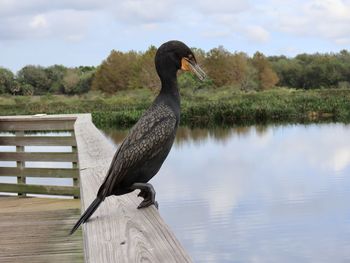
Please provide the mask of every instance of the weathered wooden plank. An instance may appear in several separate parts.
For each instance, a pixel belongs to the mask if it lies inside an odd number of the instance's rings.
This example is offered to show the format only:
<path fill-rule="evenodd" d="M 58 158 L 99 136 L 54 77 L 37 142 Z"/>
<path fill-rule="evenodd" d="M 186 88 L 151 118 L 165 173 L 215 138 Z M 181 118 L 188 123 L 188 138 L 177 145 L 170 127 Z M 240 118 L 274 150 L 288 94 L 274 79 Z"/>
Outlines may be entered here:
<path fill-rule="evenodd" d="M 74 120 L 64 120 L 66 121 L 58 120 L 33 120 L 29 119 L 19 120 L 8 120 L 4 121 L 3 119 L 0 119 L 0 130 L 5 131 L 44 131 L 48 130 L 59 131 L 65 131 L 72 130 L 74 126 Z"/>
<path fill-rule="evenodd" d="M 26 146 L 76 146 L 76 141 L 74 136 L 0 136 L 0 145 Z"/>
<path fill-rule="evenodd" d="M 77 187 L 80 187 L 79 178 L 77 177 L 78 178 L 74 178 L 73 181 L 73 185 Z M 73 162 L 72 164 L 73 168 L 77 168 L 78 167 L 78 163 L 77 162 Z M 72 147 L 72 152 L 77 153 L 77 147 L 75 146 Z M 75 134 L 73 130 L 72 134 L 75 138 Z M 79 198 L 79 196 L 74 196 L 75 199 Z"/>
<path fill-rule="evenodd" d="M 23 176 L 19 175 L 17 177 L 17 183 L 20 184 L 25 184 L 26 182 L 26 177 L 21 177 Z M 23 169 L 25 166 L 25 162 L 23 161 L 17 160 L 16 164 L 18 169 Z M 16 152 L 19 153 L 23 153 L 24 151 L 24 146 L 16 146 Z M 21 137 L 24 136 L 24 131 L 16 131 L 15 133 L 16 137 L 19 136 Z M 26 196 L 26 193 L 18 193 L 18 196 L 22 196 L 22 197 Z"/>
<path fill-rule="evenodd" d="M 82 236 L 80 231 L 73 237 L 66 236 L 70 227 L 78 217 L 80 213 L 80 200 L 49 198 L 28 198 L 6 197 L 0 197 L 0 263 L 23 263 L 27 262 L 44 263 L 83 263 L 83 255 Z"/>
<path fill-rule="evenodd" d="M 4 116 L 0 116 L 0 121 L 4 122 L 9 121 L 19 121 L 17 122 L 24 121 L 30 121 L 34 122 L 41 121 L 75 121 L 78 115 L 80 114 L 51 114 L 53 115 L 40 114 L 40 116 L 38 115 L 24 115 Z"/>
<path fill-rule="evenodd" d="M 40 161 L 45 162 L 49 161 L 56 162 L 76 162 L 77 160 L 77 155 L 76 153 L 68 152 L 0 152 L 0 161 Z"/>
<path fill-rule="evenodd" d="M 0 192 L 13 193 L 19 193 L 38 194 L 55 195 L 70 196 L 79 195 L 79 191 L 80 191 L 78 187 L 70 186 L 59 186 L 43 185 L 21 184 L 16 184 L 0 183 Z"/>
<path fill-rule="evenodd" d="M 169 263 L 176 262 L 191 262 L 190 258 L 179 242 L 160 216 L 157 210 L 154 206 L 139 210 L 135 207 L 143 200 L 137 197 L 136 193 L 134 192 L 127 195 L 116 197 L 109 197 L 104 201 L 91 218 L 83 227 L 85 261 L 90 263 L 97 262 L 102 262 L 106 263 L 113 262 L 165 262 Z M 91 122 L 91 115 L 79 115 L 75 125 L 75 131 L 78 148 L 82 205 L 83 212 L 94 199 L 97 191 L 104 178 L 115 151 L 113 147 Z"/>
<path fill-rule="evenodd" d="M 15 167 L 0 167 L 0 176 L 13 176 L 34 177 L 38 177 L 59 178 L 79 178 L 79 169 L 75 168 L 70 168 L 66 169 L 62 168 L 22 168 L 22 169 Z"/>

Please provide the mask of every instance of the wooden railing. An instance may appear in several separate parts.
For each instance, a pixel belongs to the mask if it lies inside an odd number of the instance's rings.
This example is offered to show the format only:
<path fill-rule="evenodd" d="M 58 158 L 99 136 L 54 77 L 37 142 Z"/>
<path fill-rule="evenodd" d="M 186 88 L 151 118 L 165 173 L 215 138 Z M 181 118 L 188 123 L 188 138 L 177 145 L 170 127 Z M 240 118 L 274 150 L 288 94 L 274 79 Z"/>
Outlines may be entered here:
<path fill-rule="evenodd" d="M 0 145 L 9 145 L 16 146 L 16 152 L 0 152 L 0 161 L 12 160 L 17 162 L 17 167 L 0 167 L 0 176 L 14 176 L 18 178 L 18 184 L 0 184 L 0 192 L 71 195 L 79 195 L 78 182 L 80 186 L 82 213 L 95 198 L 99 187 L 103 181 L 115 152 L 115 148 L 92 123 L 91 114 L 77 114 L 75 115 L 58 115 L 39 117 L 0 117 L 0 131 L 7 131 L 17 135 L 10 137 L 0 136 Z M 85 263 L 103 262 L 107 263 L 118 262 L 151 262 L 155 263 L 192 262 L 189 256 L 168 226 L 161 217 L 157 209 L 153 206 L 142 209 L 136 208 L 142 199 L 137 196 L 137 191 L 121 196 L 110 196 L 102 203 L 88 222 L 83 225 Z M 73 187 L 30 185 L 25 183 L 26 177 L 42 177 L 73 178 L 75 182 Z M 68 161 L 73 162 L 73 168 L 69 169 L 53 168 L 31 168 L 25 167 L 25 162 L 29 160 Z M 69 153 L 27 153 L 22 147 L 29 145 L 51 146 L 63 145 L 72 146 L 73 150 Z M 26 136 L 27 131 L 70 131 L 70 137 L 53 137 L 43 136 L 30 138 Z M 79 158 L 79 169 L 77 162 Z"/>
<path fill-rule="evenodd" d="M 171 230 L 161 217 L 157 209 L 153 206 L 142 209 L 137 209 L 138 204 L 143 200 L 137 196 L 138 190 L 129 194 L 120 196 L 110 196 L 104 201 L 89 220 L 83 227 L 85 262 L 90 263 L 102 262 L 106 263 L 123 262 L 181 263 L 192 262 L 191 259 Z M 97 128 L 92 123 L 90 114 L 83 114 L 78 116 L 75 126 L 75 130 L 77 142 L 80 170 L 80 177 L 82 212 L 88 207 L 95 198 L 100 185 L 103 181 L 115 152 L 115 148 Z"/>
<path fill-rule="evenodd" d="M 11 183 L 0 183 L 0 192 L 15 193 L 24 196 L 27 194 L 37 194 L 54 195 L 73 196 L 77 199 L 80 195 L 79 186 L 79 176 L 77 151 L 74 130 L 74 125 L 76 117 L 30 117 L 12 117 L 0 117 L 0 146 L 16 146 L 16 152 L 6 151 L 0 151 L 0 161 L 16 161 L 16 167 L 0 167 L 0 177 L 17 177 L 17 184 Z M 61 178 L 73 178 L 73 186 L 58 186 L 46 185 L 26 184 L 26 177 Z M 31 152 L 25 151 L 25 146 L 69 146 L 73 150 L 70 152 Z M 26 162 L 68 162 L 72 163 L 72 168 L 34 168 L 26 167 Z M 68 136 L 57 136 L 61 132 L 67 132 Z M 48 136 L 48 132 L 54 132 L 58 134 L 53 136 Z M 37 133 L 34 137 L 32 133 Z M 4 133 L 7 133 L 5 137 Z"/>

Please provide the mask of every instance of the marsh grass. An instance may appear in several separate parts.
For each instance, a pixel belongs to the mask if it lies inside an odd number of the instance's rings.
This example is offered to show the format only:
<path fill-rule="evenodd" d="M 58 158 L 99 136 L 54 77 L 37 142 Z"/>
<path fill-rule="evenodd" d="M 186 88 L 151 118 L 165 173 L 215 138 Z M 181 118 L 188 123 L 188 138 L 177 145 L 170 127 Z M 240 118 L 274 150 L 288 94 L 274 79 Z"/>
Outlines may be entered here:
<path fill-rule="evenodd" d="M 227 126 L 231 125 L 252 124 L 272 122 L 313 122 L 323 120 L 350 122 L 350 89 L 322 89 L 309 91 L 278 88 L 262 92 L 241 92 L 233 87 L 225 87 L 218 89 L 203 88 L 195 89 L 181 89 L 181 95 L 182 99 L 181 124 L 185 125 L 206 127 L 220 125 Z M 100 127 L 129 127 L 136 122 L 144 110 L 148 108 L 157 92 L 146 89 L 137 89 L 120 92 L 114 95 L 110 95 L 93 92 L 79 96 L 46 95 L 42 96 L 8 96 L 0 97 L 0 107 L 1 115 L 22 115 L 44 113 L 50 114 L 79 113 L 91 112 L 95 124 Z"/>

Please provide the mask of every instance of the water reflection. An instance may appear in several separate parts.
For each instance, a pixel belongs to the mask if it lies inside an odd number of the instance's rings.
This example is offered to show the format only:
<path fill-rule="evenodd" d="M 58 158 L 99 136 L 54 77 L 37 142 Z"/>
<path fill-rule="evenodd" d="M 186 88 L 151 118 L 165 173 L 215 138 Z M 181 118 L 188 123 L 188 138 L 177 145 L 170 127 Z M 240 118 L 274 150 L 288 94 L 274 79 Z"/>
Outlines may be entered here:
<path fill-rule="evenodd" d="M 267 126 L 207 130 L 180 128 L 176 142 L 160 172 L 152 181 L 156 189 L 161 213 L 196 262 L 350 262 L 350 176 L 350 143 L 349 138 L 350 126 L 338 124 Z M 105 134 L 118 145 L 124 137 L 125 131 L 109 131 Z"/>
<path fill-rule="evenodd" d="M 201 142 L 205 142 L 208 138 L 212 138 L 216 140 L 216 142 L 224 143 L 229 140 L 231 136 L 248 136 L 251 131 L 252 131 L 252 127 L 238 126 L 240 127 L 228 128 L 220 128 L 206 129 L 196 128 L 192 129 L 188 127 L 180 127 L 177 132 L 175 143 L 178 146 L 182 144 L 187 144 L 188 142 L 192 142 L 197 144 L 201 144 Z M 102 131 L 111 141 L 117 144 L 121 143 L 127 134 L 128 130 L 107 129 Z M 263 136 L 266 132 L 268 126 L 254 126 L 256 133 Z"/>

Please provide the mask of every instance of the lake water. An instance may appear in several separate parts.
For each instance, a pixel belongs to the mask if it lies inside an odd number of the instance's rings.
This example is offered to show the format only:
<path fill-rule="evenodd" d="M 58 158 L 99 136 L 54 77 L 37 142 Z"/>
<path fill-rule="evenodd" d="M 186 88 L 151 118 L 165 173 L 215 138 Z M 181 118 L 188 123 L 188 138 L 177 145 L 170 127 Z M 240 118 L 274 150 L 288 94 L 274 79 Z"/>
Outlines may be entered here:
<path fill-rule="evenodd" d="M 350 125 L 336 124 L 312 124 L 314 125 L 260 126 L 208 130 L 180 128 L 173 148 L 160 171 L 151 181 L 156 189 L 161 214 L 195 262 L 240 262 L 244 263 L 257 262 L 268 263 L 279 262 L 333 262 L 350 262 Z M 61 185 L 72 185 L 72 179 L 28 178 L 27 183 Z M 59 167 L 70 168 L 72 163 L 42 162 L 27 162 L 26 167 Z M 108 130 L 102 132 L 117 146 L 126 135 L 126 131 Z M 40 147 L 26 147 L 25 151 L 55 151 L 70 152 L 72 147 Z M 16 178 L 2 177 L 1 182 L 16 183 Z M 15 147 L 1 146 L 0 151 L 16 151 Z M 16 166 L 16 162 L 0 162 L 0 166 Z M 69 136 L 64 133 L 56 134 L 51 135 Z"/>
<path fill-rule="evenodd" d="M 205 130 L 181 128 L 178 132 L 176 143 L 160 171 L 151 181 L 156 189 L 161 215 L 170 226 L 195 262 L 300 262 L 350 262 L 350 126 L 341 124 L 317 124 L 312 125 L 294 125 Z M 117 146 L 126 135 L 125 131 L 109 130 L 103 132 Z"/>

